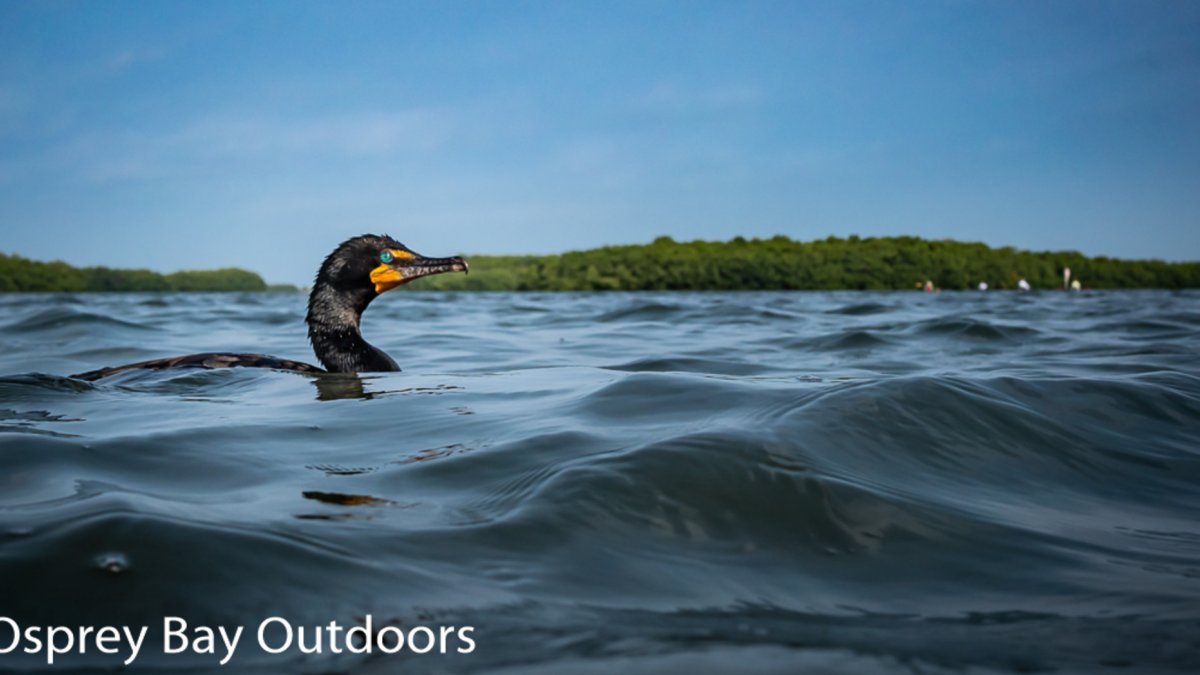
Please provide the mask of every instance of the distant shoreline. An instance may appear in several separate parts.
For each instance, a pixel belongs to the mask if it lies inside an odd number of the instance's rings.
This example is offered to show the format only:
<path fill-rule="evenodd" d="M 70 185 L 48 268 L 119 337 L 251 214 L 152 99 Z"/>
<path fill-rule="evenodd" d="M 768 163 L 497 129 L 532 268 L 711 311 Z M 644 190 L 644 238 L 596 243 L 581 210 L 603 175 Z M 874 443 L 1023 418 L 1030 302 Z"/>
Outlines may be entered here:
<path fill-rule="evenodd" d="M 663 236 L 649 244 L 614 246 L 542 256 L 463 256 L 471 263 L 471 275 L 443 275 L 426 279 L 414 285 L 422 290 L 503 291 L 689 290 L 694 291 L 785 290 L 914 290 L 930 282 L 936 290 L 975 290 L 983 281 L 990 290 L 1017 290 L 1022 279 L 1034 289 L 1062 289 L 1064 267 L 1073 271 L 1069 281 L 1080 281 L 1083 289 L 1200 288 L 1200 262 L 1169 263 L 1157 260 L 1129 260 L 1086 256 L 1077 252 L 1035 252 L 949 240 L 928 240 L 915 237 L 847 238 L 832 237 L 804 242 L 777 235 L 769 239 L 735 238 L 726 242 L 678 242 Z"/>
<path fill-rule="evenodd" d="M 45 262 L 0 253 L 0 292 L 228 292 L 251 291 L 298 291 L 298 287 L 288 284 L 268 284 L 256 273 L 237 268 L 226 268 L 211 270 L 192 270 L 163 274 L 145 269 L 118 269 L 103 267 L 78 268 L 61 261 Z"/>
<path fill-rule="evenodd" d="M 1200 262 L 1172 262 L 1089 257 L 1073 251 L 1035 252 L 949 240 L 928 240 L 915 237 L 849 238 L 830 237 L 805 243 L 778 236 L 768 239 L 735 238 L 727 242 L 677 242 L 665 236 L 645 245 L 614 246 L 549 255 L 511 256 L 468 255 L 471 275 L 444 275 L 423 279 L 409 287 L 415 291 L 602 291 L 913 290 L 930 283 L 936 290 L 974 290 L 983 282 L 989 290 L 1016 290 L 1023 279 L 1035 290 L 1064 289 L 1064 268 L 1085 290 L 1200 288 Z M 302 292 L 292 284 L 267 284 L 257 273 L 237 268 L 159 273 L 144 269 L 77 268 L 60 261 L 42 262 L 0 253 L 0 292 L 223 292 L 256 291 Z"/>

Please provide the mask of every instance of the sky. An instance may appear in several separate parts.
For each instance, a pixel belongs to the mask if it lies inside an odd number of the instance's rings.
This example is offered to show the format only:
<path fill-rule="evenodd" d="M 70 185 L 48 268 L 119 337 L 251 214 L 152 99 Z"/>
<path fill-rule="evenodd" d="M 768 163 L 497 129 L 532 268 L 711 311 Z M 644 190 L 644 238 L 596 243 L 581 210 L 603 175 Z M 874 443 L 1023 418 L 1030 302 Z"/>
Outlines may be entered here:
<path fill-rule="evenodd" d="M 356 233 L 389 233 L 424 255 L 547 253 L 671 237 L 682 240 L 783 235 L 802 240 L 838 236 L 912 235 L 1130 258 L 1200 260 L 1200 3 L 1184 1 L 937 1 L 523 2 L 0 2 L 0 251 L 73 264 L 174 270 L 238 266 L 257 271 L 269 281 L 305 284 L 333 245 Z"/>

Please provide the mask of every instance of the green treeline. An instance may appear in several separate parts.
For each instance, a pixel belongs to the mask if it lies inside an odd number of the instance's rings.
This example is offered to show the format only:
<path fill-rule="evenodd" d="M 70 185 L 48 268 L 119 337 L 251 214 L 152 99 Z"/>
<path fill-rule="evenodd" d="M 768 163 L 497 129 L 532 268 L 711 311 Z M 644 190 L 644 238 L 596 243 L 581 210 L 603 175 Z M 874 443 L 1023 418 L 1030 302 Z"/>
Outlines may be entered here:
<path fill-rule="evenodd" d="M 0 292 L 25 291 L 80 291 L 261 291 L 269 288 L 257 273 L 235 268 L 197 271 L 182 271 L 164 275 L 145 269 L 113 269 L 105 267 L 76 268 L 63 262 L 41 262 L 0 253 Z"/>
<path fill-rule="evenodd" d="M 648 245 L 615 246 L 543 256 L 466 256 L 471 266 L 471 275 L 442 275 L 423 280 L 412 287 L 430 290 L 652 290 L 914 289 L 928 280 L 943 289 L 972 289 L 985 280 L 992 289 L 1014 289 L 1022 277 L 1035 288 L 1061 288 L 1063 267 L 1068 267 L 1085 288 L 1177 288 L 1200 287 L 1200 262 L 1170 263 L 1154 260 L 1122 260 L 1105 257 L 1088 257 L 1076 252 L 1034 252 L 947 240 L 932 241 L 914 237 L 860 238 L 856 236 L 801 242 L 780 235 L 769 239 L 746 239 L 739 237 L 727 242 L 678 242 L 663 236 Z"/>
<path fill-rule="evenodd" d="M 1035 288 L 1060 288 L 1064 266 L 1087 288 L 1200 288 L 1200 262 L 1171 263 L 1155 260 L 1123 260 L 1104 257 L 1088 257 L 1076 252 L 1034 252 L 946 240 L 933 241 L 912 237 L 862 238 L 855 236 L 800 242 L 778 235 L 770 239 L 736 239 L 726 242 L 677 242 L 664 236 L 647 245 L 615 246 L 543 256 L 468 256 L 472 274 L 441 275 L 421 280 L 408 288 L 428 290 L 762 290 L 913 289 L 928 280 L 943 289 L 971 289 L 984 280 L 994 289 L 1013 289 L 1022 277 Z M 62 262 L 41 262 L 0 254 L 0 291 L 237 291 L 296 290 L 290 285 L 267 286 L 256 273 L 234 268 L 161 274 L 147 270 L 128 270 L 100 267 L 76 268 Z"/>

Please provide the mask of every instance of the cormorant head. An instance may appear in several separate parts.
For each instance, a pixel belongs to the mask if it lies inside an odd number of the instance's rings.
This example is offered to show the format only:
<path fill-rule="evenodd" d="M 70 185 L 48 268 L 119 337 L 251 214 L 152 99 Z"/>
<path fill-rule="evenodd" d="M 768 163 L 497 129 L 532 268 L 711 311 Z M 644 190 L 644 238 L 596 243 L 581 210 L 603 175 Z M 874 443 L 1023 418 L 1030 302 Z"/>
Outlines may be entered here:
<path fill-rule="evenodd" d="M 367 291 L 373 296 L 421 277 L 452 271 L 468 272 L 468 264 L 460 257 L 428 258 L 416 253 L 401 243 L 386 235 L 361 235 L 343 242 L 324 261 L 317 275 L 318 286 L 323 282 L 337 289 L 345 291 Z"/>

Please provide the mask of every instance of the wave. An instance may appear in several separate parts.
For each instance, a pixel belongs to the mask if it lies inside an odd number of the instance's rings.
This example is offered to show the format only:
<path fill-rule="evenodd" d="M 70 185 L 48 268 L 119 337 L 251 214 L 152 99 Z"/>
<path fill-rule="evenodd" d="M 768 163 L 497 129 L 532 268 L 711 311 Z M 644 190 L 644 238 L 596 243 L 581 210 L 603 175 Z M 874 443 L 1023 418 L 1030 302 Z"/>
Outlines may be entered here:
<path fill-rule="evenodd" d="M 879 303 L 873 302 L 865 303 L 854 303 L 825 311 L 825 313 L 850 316 L 867 316 L 885 313 L 893 311 L 893 307 Z"/>
<path fill-rule="evenodd" d="M 896 344 L 893 340 L 883 335 L 867 330 L 856 330 L 852 329 L 815 337 L 788 341 L 788 349 L 824 351 L 855 351 L 877 349 Z"/>
<path fill-rule="evenodd" d="M 757 364 L 737 361 L 702 358 L 677 357 L 679 358 L 645 358 L 605 367 L 612 370 L 630 372 L 686 372 L 731 375 L 752 375 L 767 372 L 767 368 Z"/>
<path fill-rule="evenodd" d="M 598 322 L 621 322 L 633 320 L 638 321 L 664 321 L 685 310 L 685 306 L 679 304 L 651 301 L 630 303 L 629 306 L 607 311 L 594 318 Z"/>
<path fill-rule="evenodd" d="M 986 341 L 1014 341 L 1030 339 L 1039 335 L 1041 331 L 1032 327 L 997 323 L 975 318 L 949 317 L 938 317 L 912 325 L 912 330 L 919 334 L 955 337 Z"/>
<path fill-rule="evenodd" d="M 84 330 L 122 329 L 141 331 L 153 331 L 154 327 L 134 322 L 117 319 L 108 316 L 62 307 L 53 307 L 13 321 L 4 326 L 4 332 L 16 334 L 56 331 L 65 328 Z"/>

